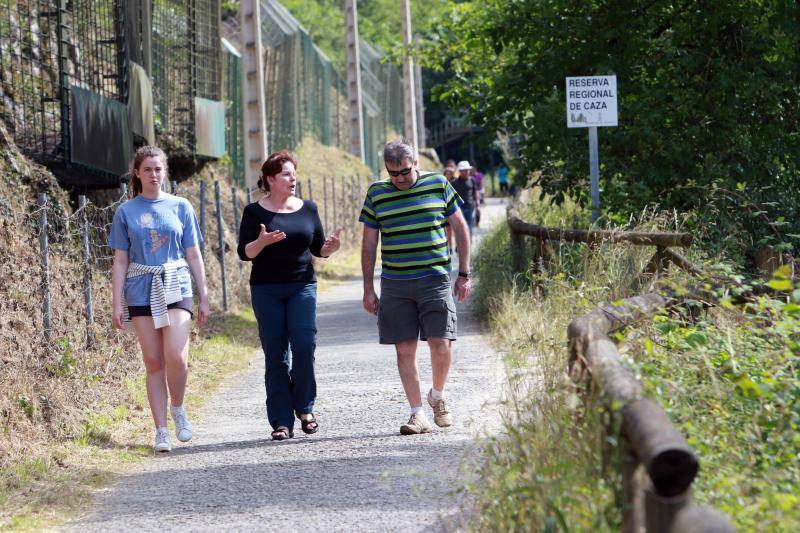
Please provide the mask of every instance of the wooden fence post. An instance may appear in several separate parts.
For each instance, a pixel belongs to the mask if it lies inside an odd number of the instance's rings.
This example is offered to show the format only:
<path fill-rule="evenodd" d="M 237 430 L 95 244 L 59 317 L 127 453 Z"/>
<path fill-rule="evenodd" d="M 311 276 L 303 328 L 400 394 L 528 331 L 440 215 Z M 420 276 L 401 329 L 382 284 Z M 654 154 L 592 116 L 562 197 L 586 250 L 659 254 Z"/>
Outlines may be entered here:
<path fill-rule="evenodd" d="M 516 232 L 513 228 L 509 227 L 510 237 L 510 243 L 512 254 L 512 263 L 515 271 L 518 272 L 524 268 L 522 255 L 523 237 L 520 233 Z"/>

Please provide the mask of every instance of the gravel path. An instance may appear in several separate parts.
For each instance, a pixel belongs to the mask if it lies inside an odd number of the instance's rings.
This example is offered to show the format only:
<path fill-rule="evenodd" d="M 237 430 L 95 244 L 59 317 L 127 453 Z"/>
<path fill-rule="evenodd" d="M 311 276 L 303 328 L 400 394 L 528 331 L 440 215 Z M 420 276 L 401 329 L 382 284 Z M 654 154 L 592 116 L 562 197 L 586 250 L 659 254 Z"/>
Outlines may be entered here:
<path fill-rule="evenodd" d="M 454 346 L 453 362 L 447 389 L 455 419 L 453 427 L 418 436 L 399 436 L 399 425 L 408 418 L 407 405 L 396 368 L 393 347 L 378 345 L 376 319 L 361 309 L 361 280 L 342 283 L 319 297 L 317 366 L 318 398 L 315 410 L 321 429 L 316 435 L 304 436 L 297 422 L 294 440 L 271 442 L 265 418 L 262 353 L 257 351 L 248 370 L 228 379 L 201 412 L 194 414 L 195 436 L 192 442 L 146 461 L 97 495 L 93 512 L 67 525 L 68 530 L 148 531 L 153 530 L 269 530 L 281 528 L 332 531 L 408 531 L 453 529 L 458 522 L 459 498 L 452 492 L 469 473 L 480 451 L 477 436 L 499 428 L 498 404 L 503 385 L 502 360 L 494 354 L 466 305 L 459 305 L 459 339 Z M 421 345 L 418 353 L 423 391 L 430 387 L 430 361 L 427 346 Z M 484 226 L 505 216 L 502 205 L 491 199 L 484 212 Z"/>

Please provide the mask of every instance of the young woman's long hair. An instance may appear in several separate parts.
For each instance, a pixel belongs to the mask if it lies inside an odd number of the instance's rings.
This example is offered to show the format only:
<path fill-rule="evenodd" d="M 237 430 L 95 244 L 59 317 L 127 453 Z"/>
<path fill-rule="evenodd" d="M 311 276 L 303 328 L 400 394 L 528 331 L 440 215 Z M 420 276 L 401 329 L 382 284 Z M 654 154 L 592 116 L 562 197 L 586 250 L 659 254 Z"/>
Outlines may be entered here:
<path fill-rule="evenodd" d="M 157 147 L 149 145 L 145 145 L 137 149 L 131 164 L 130 176 L 131 182 L 131 188 L 130 197 L 134 198 L 142 193 L 142 184 L 141 180 L 136 174 L 145 158 L 155 157 L 160 158 L 163 162 L 165 177 L 168 169 L 166 155 L 164 151 Z"/>

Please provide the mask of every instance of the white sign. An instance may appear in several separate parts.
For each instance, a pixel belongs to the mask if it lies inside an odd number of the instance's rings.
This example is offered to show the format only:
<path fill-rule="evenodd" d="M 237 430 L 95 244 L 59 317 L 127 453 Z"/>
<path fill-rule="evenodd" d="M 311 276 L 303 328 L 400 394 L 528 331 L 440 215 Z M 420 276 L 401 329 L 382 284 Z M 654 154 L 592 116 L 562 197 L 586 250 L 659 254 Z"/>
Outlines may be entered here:
<path fill-rule="evenodd" d="M 566 77 L 567 121 L 568 128 L 591 127 L 605 127 L 618 125 L 617 108 L 617 92 L 616 75 L 608 76 Z"/>

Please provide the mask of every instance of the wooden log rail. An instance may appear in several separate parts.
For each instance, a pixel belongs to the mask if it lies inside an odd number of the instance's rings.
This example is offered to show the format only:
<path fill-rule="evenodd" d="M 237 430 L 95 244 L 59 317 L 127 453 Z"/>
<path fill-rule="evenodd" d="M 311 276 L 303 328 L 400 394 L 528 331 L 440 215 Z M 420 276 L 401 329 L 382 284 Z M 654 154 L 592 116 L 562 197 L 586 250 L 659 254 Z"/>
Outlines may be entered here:
<path fill-rule="evenodd" d="M 602 306 L 572 321 L 568 329 L 569 349 L 569 374 L 577 381 L 588 384 L 587 401 L 596 394 L 606 408 L 615 415 L 621 435 L 623 487 L 623 532 L 630 533 L 641 531 L 663 533 L 723 532 L 734 531 L 726 516 L 717 511 L 694 504 L 691 497 L 691 485 L 699 470 L 699 458 L 672 423 L 663 408 L 651 400 L 642 396 L 642 385 L 622 362 L 616 346 L 609 337 L 610 333 L 651 317 L 661 310 L 680 302 L 654 293 L 625 299 L 618 305 Z"/>
<path fill-rule="evenodd" d="M 628 243 L 641 246 L 656 246 L 656 252 L 644 269 L 644 274 L 656 275 L 664 271 L 670 263 L 694 274 L 700 274 L 700 270 L 695 267 L 684 257 L 669 247 L 690 247 L 694 237 L 688 233 L 611 231 L 601 230 L 580 230 L 546 227 L 526 222 L 519 218 L 518 213 L 513 207 L 509 207 L 507 214 L 507 221 L 509 228 L 515 269 L 521 270 L 524 266 L 522 261 L 523 237 L 528 236 L 535 238 L 533 249 L 533 272 L 538 273 L 544 270 L 550 262 L 554 254 L 549 241 L 561 241 L 575 243 L 597 244 L 609 242 L 616 243 Z"/>
<path fill-rule="evenodd" d="M 615 343 L 608 337 L 611 333 L 650 318 L 662 310 L 682 303 L 683 297 L 649 293 L 623 300 L 619 305 L 605 305 L 573 320 L 568 328 L 569 350 L 568 371 L 573 380 L 586 385 L 586 402 L 597 398 L 615 420 L 605 431 L 620 431 L 623 506 L 622 529 L 625 533 L 689 533 L 734 531 L 727 517 L 718 511 L 692 503 L 691 486 L 699 470 L 699 458 L 670 420 L 663 408 L 643 395 L 642 385 L 622 361 Z M 522 267 L 523 236 L 533 236 L 533 274 L 543 272 L 553 255 L 549 240 L 595 244 L 610 242 L 655 246 L 656 252 L 645 268 L 643 274 L 659 275 L 670 263 L 694 274 L 703 273 L 670 247 L 689 247 L 693 239 L 689 233 L 660 233 L 565 229 L 545 227 L 524 222 L 513 208 L 508 208 L 507 217 L 515 266 L 519 271 Z"/>

